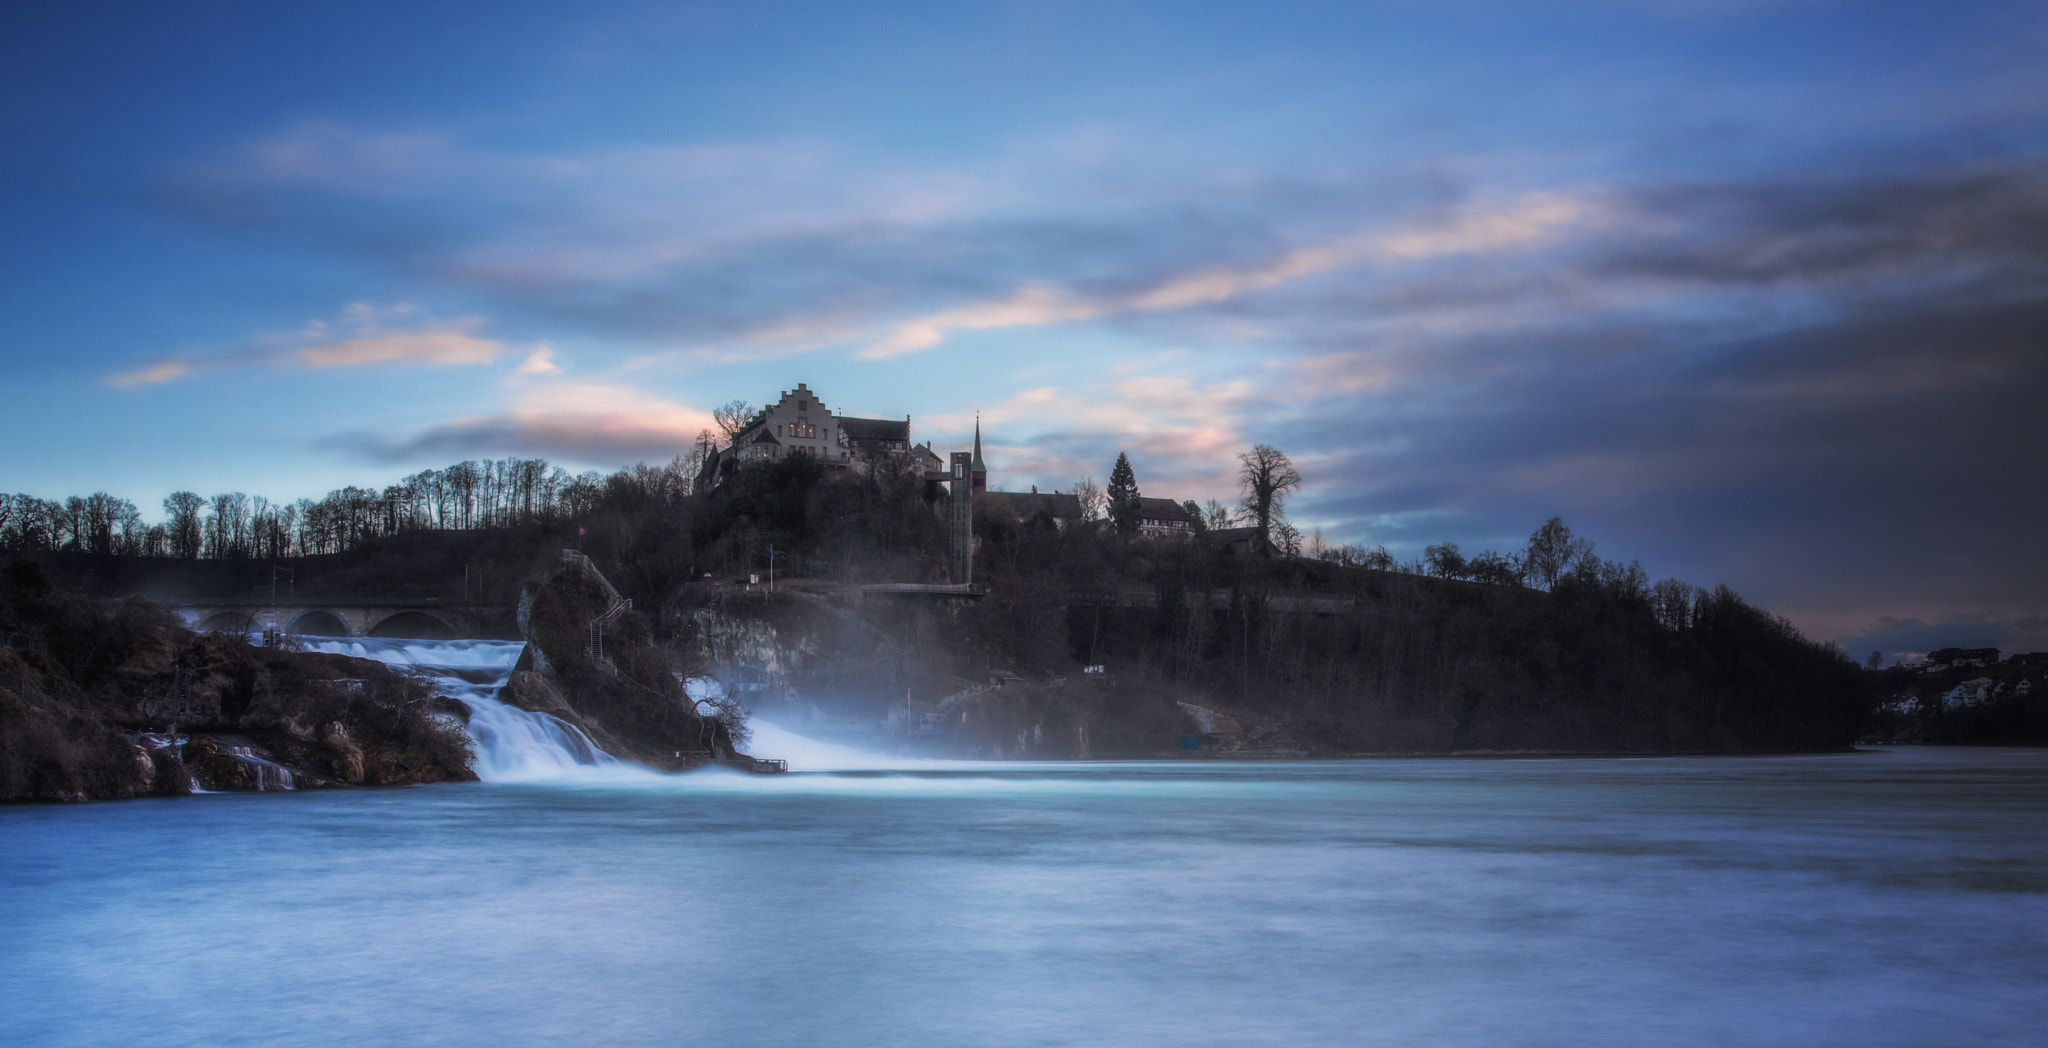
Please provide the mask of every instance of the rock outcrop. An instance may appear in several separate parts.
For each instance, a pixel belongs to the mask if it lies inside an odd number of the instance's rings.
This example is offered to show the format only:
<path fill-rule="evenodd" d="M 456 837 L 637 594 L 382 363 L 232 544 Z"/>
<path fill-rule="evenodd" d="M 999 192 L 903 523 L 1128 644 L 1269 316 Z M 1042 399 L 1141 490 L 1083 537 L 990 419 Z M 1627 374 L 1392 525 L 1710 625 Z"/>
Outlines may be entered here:
<path fill-rule="evenodd" d="M 0 578 L 0 628 L 35 642 L 0 650 L 0 801 L 66 801 L 188 793 L 194 785 L 207 790 L 294 789 L 473 780 L 468 741 L 449 704 L 424 684 L 379 663 L 337 655 L 255 647 L 236 637 L 192 633 L 161 609 L 140 599 L 110 604 L 50 589 L 32 565 L 18 565 Z"/>

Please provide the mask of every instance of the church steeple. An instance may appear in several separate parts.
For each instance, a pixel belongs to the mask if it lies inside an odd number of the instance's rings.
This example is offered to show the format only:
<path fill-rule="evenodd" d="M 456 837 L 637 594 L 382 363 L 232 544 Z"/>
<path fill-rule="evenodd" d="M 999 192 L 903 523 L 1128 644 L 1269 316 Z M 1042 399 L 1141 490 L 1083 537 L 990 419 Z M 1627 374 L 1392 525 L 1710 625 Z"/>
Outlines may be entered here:
<path fill-rule="evenodd" d="M 971 485 L 973 492 L 978 494 L 987 490 L 987 468 L 983 459 L 979 418 L 977 412 L 973 456 L 971 470 Z"/>

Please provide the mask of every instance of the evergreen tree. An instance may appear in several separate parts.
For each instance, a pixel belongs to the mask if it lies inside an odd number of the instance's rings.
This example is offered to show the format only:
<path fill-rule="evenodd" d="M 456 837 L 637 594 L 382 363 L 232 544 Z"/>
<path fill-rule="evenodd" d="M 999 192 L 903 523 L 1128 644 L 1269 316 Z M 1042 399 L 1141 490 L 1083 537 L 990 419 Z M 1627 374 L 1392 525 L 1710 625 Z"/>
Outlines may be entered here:
<path fill-rule="evenodd" d="M 1138 529 L 1140 515 L 1140 493 L 1133 470 L 1125 453 L 1120 452 L 1110 477 L 1107 490 L 1109 516 L 1117 531 L 1123 534 L 1132 534 Z"/>

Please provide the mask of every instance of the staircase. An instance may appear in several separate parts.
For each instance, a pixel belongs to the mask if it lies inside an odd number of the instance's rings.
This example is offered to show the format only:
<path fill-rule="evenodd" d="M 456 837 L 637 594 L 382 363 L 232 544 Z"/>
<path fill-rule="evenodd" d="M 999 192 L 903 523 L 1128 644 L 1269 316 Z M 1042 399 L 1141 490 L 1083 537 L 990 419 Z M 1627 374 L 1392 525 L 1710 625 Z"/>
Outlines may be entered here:
<path fill-rule="evenodd" d="M 564 549 L 561 559 L 565 565 L 581 571 L 600 585 L 609 602 L 605 610 L 588 621 L 589 641 L 585 652 L 593 663 L 615 678 L 619 676 L 618 668 L 604 655 L 603 640 L 604 628 L 613 623 L 633 606 L 630 599 L 623 598 L 587 556 L 578 551 Z"/>

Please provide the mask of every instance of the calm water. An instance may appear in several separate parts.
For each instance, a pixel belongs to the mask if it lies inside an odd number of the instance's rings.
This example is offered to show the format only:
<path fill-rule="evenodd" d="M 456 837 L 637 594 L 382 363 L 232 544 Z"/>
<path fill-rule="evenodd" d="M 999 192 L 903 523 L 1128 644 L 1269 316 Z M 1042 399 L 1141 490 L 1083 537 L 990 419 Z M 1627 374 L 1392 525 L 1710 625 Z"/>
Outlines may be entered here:
<path fill-rule="evenodd" d="M 928 765 L 757 778 L 715 773 L 659 781 L 613 769 L 578 780 L 0 809 L 0 1045 L 1931 1045 L 2043 1043 L 2048 996 L 2048 752 L 1903 750 L 1788 759 Z M 802 746 L 769 730 L 760 752 Z"/>

